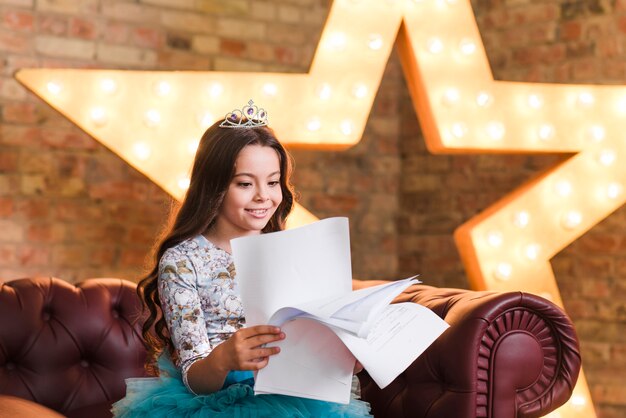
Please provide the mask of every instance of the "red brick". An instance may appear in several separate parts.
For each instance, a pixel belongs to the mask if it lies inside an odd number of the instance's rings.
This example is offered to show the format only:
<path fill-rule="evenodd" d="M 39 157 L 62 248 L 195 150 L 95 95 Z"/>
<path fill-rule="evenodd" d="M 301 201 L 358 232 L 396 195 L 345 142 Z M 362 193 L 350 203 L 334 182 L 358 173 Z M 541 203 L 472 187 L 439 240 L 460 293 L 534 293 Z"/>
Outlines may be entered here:
<path fill-rule="evenodd" d="M 159 50 L 157 53 L 157 63 L 160 68 L 164 70 L 170 69 L 175 70 L 206 70 L 210 68 L 211 64 L 210 57 L 202 56 L 196 54 L 178 51 Z"/>
<path fill-rule="evenodd" d="M 64 240 L 65 236 L 65 226 L 58 224 L 48 224 L 50 223 L 43 224 L 39 223 L 28 226 L 27 231 L 26 237 L 29 241 L 37 243 L 51 243 L 60 242 Z"/>
<path fill-rule="evenodd" d="M 5 242 L 18 242 L 23 241 L 24 235 L 24 230 L 23 225 L 15 221 L 9 220 L 0 220 L 0 231 L 2 231 L 1 239 Z"/>
<path fill-rule="evenodd" d="M 98 142 L 88 135 L 74 128 L 67 129 L 59 128 L 52 129 L 42 129 L 40 132 L 40 139 L 42 143 L 53 148 L 65 149 L 94 150 L 100 146 Z"/>
<path fill-rule="evenodd" d="M 145 243 L 149 245 L 154 242 L 156 237 L 156 233 L 155 229 L 153 225 L 146 226 L 131 226 L 127 232 L 127 242 L 131 242 L 137 244 Z"/>
<path fill-rule="evenodd" d="M 19 155 L 17 151 L 2 151 L 0 154 L 0 172 L 16 171 L 18 166 L 18 160 Z"/>
<path fill-rule="evenodd" d="M 49 247 L 43 246 L 21 245 L 17 257 L 20 265 L 25 266 L 42 266 L 49 269 L 50 261 L 50 252 Z"/>
<path fill-rule="evenodd" d="M 103 33 L 103 38 L 106 42 L 110 43 L 119 44 L 126 42 L 129 38 L 130 28 L 128 24 L 117 22 L 109 21 L 105 23 L 106 29 Z"/>
<path fill-rule="evenodd" d="M 280 46 L 275 48 L 276 61 L 281 64 L 288 64 L 286 65 L 294 64 L 298 62 L 298 53 L 295 47 L 284 47 Z"/>
<path fill-rule="evenodd" d="M 146 264 L 146 260 L 147 250 L 143 249 L 139 250 L 135 249 L 126 249 L 121 253 L 120 266 L 123 267 L 135 267 L 140 269 Z"/>
<path fill-rule="evenodd" d="M 317 210 L 330 212 L 335 215 L 344 214 L 356 208 L 360 202 L 360 198 L 354 195 L 318 195 L 313 198 L 313 208 Z"/>
<path fill-rule="evenodd" d="M 133 44 L 137 46 L 156 49 L 164 47 L 164 41 L 165 37 L 162 31 L 152 28 L 141 27 L 133 29 L 131 33 L 130 38 Z"/>
<path fill-rule="evenodd" d="M 52 247 L 51 252 L 51 262 L 58 267 L 81 267 L 86 264 L 88 257 L 88 250 L 84 245 L 78 244 L 63 244 Z"/>
<path fill-rule="evenodd" d="M 30 38 L 18 33 L 14 32 L 0 31 L 0 51 L 12 53 L 28 53 L 32 48 Z"/>
<path fill-rule="evenodd" d="M 2 108 L 2 114 L 4 121 L 16 123 L 27 123 L 32 124 L 37 123 L 40 119 L 40 114 L 37 105 L 33 103 L 5 103 Z"/>
<path fill-rule="evenodd" d="M 0 197 L 0 218 L 8 218 L 12 216 L 13 216 L 14 210 L 14 198 L 12 197 Z"/>
<path fill-rule="evenodd" d="M 13 30 L 24 31 L 29 32 L 33 30 L 34 24 L 34 17 L 32 13 L 24 11 L 18 10 L 10 10 L 2 12 L 2 16 L 3 26 Z"/>
<path fill-rule="evenodd" d="M 96 266 L 100 268 L 103 266 L 110 265 L 108 266 L 114 265 L 115 261 L 115 251 L 112 247 L 108 247 L 100 248 L 100 247 L 90 251 L 89 258 L 89 264 L 92 266 Z"/>
<path fill-rule="evenodd" d="M 274 47 L 266 43 L 258 42 L 249 42 L 247 45 L 247 49 L 246 54 L 250 59 L 265 62 L 272 62 L 275 58 Z"/>
<path fill-rule="evenodd" d="M 0 266 L 8 266 L 15 267 L 17 260 L 17 246 L 13 244 L 0 243 Z M 0 274 L 0 278 L 7 276 L 3 274 Z"/>
<path fill-rule="evenodd" d="M 23 199 L 16 203 L 16 213 L 22 218 L 28 220 L 33 220 L 40 221 L 45 218 L 47 218 L 51 210 L 51 207 L 47 201 L 40 199 L 35 198 L 31 199 Z"/>
<path fill-rule="evenodd" d="M 55 220 L 62 221 L 99 222 L 104 215 L 104 211 L 102 205 L 93 204 L 93 202 L 78 200 L 66 200 L 57 203 L 54 208 L 53 215 Z"/>
<path fill-rule="evenodd" d="M 220 52 L 225 55 L 231 56 L 241 57 L 246 50 L 246 46 L 245 42 L 236 40 L 228 39 L 222 39 L 220 42 Z"/>
<path fill-rule="evenodd" d="M 573 69 L 572 73 L 574 80 L 584 81 L 589 82 L 597 78 L 598 71 L 597 62 L 595 59 L 582 59 L 584 60 L 579 60 L 573 63 Z"/>
<path fill-rule="evenodd" d="M 559 32 L 560 36 L 560 39 L 565 41 L 578 40 L 581 38 L 582 32 L 582 23 L 579 21 L 567 21 L 562 23 L 561 23 Z"/>
<path fill-rule="evenodd" d="M 92 40 L 97 38 L 99 33 L 98 27 L 96 22 L 88 20 L 75 17 L 71 17 L 69 21 L 68 35 L 72 37 Z"/>
<path fill-rule="evenodd" d="M 59 36 L 67 35 L 68 31 L 68 18 L 55 15 L 38 15 L 38 33 Z"/>

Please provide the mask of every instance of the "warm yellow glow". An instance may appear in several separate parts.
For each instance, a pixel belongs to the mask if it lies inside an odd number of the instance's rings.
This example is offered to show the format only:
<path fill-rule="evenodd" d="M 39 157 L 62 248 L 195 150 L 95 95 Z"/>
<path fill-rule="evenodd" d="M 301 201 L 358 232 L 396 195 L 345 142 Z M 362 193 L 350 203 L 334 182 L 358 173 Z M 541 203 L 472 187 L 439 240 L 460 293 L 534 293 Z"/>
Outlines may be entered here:
<path fill-rule="evenodd" d="M 472 287 L 477 289 L 522 290 L 551 297 L 552 301 L 563 306 L 549 259 L 626 202 L 624 188 L 626 145 L 622 139 L 623 121 L 626 116 L 626 87 L 507 82 L 494 81 L 469 0 L 448 0 L 378 1 L 334 0 L 309 72 L 305 74 L 175 71 L 64 70 L 60 69 L 19 70 L 17 78 L 42 98 L 177 198 L 182 198 L 192 158 L 188 140 L 202 136 L 204 114 L 219 118 L 252 99 L 263 105 L 277 134 L 288 146 L 344 149 L 359 142 L 395 39 L 411 95 L 430 151 L 437 153 L 572 153 L 572 157 L 516 190 L 460 227 L 455 235 Z M 575 393 L 587 401 L 581 405 L 570 402 L 559 411 L 563 417 L 595 417 L 584 376 L 582 372 Z M 143 161 L 131 145 L 138 137 L 150 145 L 150 156 Z M 503 237 L 500 246 L 492 246 L 486 237 L 495 230 Z M 167 94 L 155 94 L 155 83 L 168 83 Z M 104 88 L 102 82 L 111 79 L 115 88 Z M 303 211 L 299 206 L 290 223 Z M 103 110 L 95 118 L 92 108 Z"/>

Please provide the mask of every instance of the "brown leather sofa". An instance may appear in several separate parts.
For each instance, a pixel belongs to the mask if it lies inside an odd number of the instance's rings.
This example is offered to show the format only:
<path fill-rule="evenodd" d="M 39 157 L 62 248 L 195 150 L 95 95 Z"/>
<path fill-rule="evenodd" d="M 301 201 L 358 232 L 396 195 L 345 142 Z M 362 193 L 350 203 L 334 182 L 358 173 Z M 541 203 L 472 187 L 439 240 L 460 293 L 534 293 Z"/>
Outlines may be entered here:
<path fill-rule="evenodd" d="M 478 417 L 505 418 L 543 416 L 565 402 L 570 396 L 580 368 L 580 358 L 575 331 L 567 316 L 555 305 L 544 299 L 520 292 L 503 293 L 442 289 L 419 285 L 411 287 L 399 300 L 421 303 L 445 319 L 451 326 L 436 342 L 387 388 L 380 391 L 365 372 L 360 374 L 363 398 L 371 403 L 375 417 L 401 418 L 405 417 L 452 418 Z M 133 283 L 117 279 L 89 279 L 75 286 L 54 277 L 17 280 L 0 285 L 0 417 L 33 417 L 56 418 L 61 416 L 93 418 L 110 417 L 110 404 L 125 395 L 124 378 L 143 375 L 145 353 L 138 328 L 139 304 Z"/>

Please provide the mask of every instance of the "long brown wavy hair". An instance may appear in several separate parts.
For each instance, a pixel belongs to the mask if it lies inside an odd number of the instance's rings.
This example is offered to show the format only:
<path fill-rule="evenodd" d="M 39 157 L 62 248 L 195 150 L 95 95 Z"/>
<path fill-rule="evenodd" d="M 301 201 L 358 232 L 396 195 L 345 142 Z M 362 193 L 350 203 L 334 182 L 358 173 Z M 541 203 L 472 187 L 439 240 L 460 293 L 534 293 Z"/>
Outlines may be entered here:
<path fill-rule="evenodd" d="M 220 121 L 209 127 L 202 137 L 194 160 L 189 187 L 184 199 L 178 208 L 174 208 L 170 216 L 170 222 L 164 231 L 161 238 L 155 247 L 151 271 L 138 283 L 137 292 L 144 307 L 149 313 L 142 327 L 142 332 L 148 352 L 145 370 L 154 375 L 159 374 L 155 362 L 162 351 L 166 350 L 174 358 L 174 350 L 162 311 L 158 290 L 159 262 L 166 250 L 188 239 L 208 231 L 215 223 L 218 213 L 235 172 L 235 162 L 241 150 L 248 145 L 258 145 L 271 147 L 278 153 L 280 166 L 280 185 L 282 192 L 282 201 L 262 232 L 274 232 L 284 229 L 286 219 L 294 204 L 294 192 L 290 180 L 293 163 L 291 156 L 276 138 L 273 130 L 266 126 L 240 129 L 219 128 Z"/>

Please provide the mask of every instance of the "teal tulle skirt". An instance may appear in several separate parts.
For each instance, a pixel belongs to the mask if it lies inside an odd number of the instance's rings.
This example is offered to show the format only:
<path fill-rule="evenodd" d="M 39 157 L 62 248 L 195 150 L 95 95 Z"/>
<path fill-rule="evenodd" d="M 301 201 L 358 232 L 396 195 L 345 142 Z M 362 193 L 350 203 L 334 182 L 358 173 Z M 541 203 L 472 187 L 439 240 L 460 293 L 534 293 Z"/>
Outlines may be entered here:
<path fill-rule="evenodd" d="M 230 372 L 221 391 L 206 395 L 193 395 L 183 384 L 180 373 L 168 358 L 163 356 L 159 360 L 160 378 L 132 378 L 126 380 L 127 388 L 126 397 L 113 404 L 112 411 L 115 418 L 164 418 L 168 417 L 185 418 L 266 418 L 299 418 L 336 417 L 341 418 L 372 417 L 368 403 L 353 398 L 347 405 L 282 395 L 253 395 L 253 372 Z"/>

